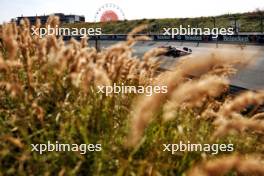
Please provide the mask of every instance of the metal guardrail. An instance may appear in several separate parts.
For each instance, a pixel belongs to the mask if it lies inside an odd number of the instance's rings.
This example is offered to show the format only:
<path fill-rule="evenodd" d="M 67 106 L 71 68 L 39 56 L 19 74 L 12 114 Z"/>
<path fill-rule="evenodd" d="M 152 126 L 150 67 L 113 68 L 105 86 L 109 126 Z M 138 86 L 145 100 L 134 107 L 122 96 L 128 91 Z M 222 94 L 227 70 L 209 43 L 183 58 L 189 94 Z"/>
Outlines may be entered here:
<path fill-rule="evenodd" d="M 255 44 L 264 45 L 264 34 L 250 35 L 238 34 L 240 35 L 220 35 L 216 38 L 215 39 L 213 35 L 179 35 L 175 36 L 167 35 L 145 35 L 150 37 L 152 41 L 172 41 L 187 42 L 191 42 L 212 43 L 218 43 L 216 42 L 224 43 Z M 89 40 L 93 40 L 118 41 L 123 41 L 127 39 L 127 35 L 125 34 L 102 34 L 104 35 L 93 36 L 89 36 Z M 73 36 L 63 36 L 64 41 L 65 40 L 71 40 L 69 39 Z M 78 39 L 76 40 L 81 40 L 81 36 L 74 36 L 73 38 Z M 141 35 L 134 35 L 137 36 L 143 36 Z"/>

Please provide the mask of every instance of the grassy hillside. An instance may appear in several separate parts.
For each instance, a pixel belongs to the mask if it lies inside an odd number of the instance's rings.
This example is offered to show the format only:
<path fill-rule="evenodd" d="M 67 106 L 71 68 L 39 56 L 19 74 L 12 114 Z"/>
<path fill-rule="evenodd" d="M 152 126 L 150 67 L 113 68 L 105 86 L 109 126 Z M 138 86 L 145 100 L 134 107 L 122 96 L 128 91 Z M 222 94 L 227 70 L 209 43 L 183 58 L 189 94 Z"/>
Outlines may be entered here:
<path fill-rule="evenodd" d="M 84 27 L 88 28 L 91 27 L 100 27 L 103 29 L 103 33 L 126 33 L 130 31 L 137 26 L 143 24 L 148 24 L 149 28 L 145 32 L 157 33 L 162 31 L 163 27 L 177 27 L 180 25 L 186 26 L 189 25 L 192 27 L 205 27 L 214 28 L 214 19 L 215 21 L 215 27 L 219 28 L 223 27 L 227 28 L 231 26 L 232 21 L 237 18 L 237 21 L 240 25 L 240 32 L 260 32 L 264 30 L 261 27 L 261 18 L 264 18 L 264 11 L 255 11 L 257 12 L 252 12 L 237 14 L 229 14 L 213 17 L 208 17 L 188 18 L 184 18 L 152 19 L 148 19 L 125 21 L 114 22 L 104 23 L 85 23 L 67 24 L 64 25 L 70 27 L 75 27 L 79 28 Z"/>

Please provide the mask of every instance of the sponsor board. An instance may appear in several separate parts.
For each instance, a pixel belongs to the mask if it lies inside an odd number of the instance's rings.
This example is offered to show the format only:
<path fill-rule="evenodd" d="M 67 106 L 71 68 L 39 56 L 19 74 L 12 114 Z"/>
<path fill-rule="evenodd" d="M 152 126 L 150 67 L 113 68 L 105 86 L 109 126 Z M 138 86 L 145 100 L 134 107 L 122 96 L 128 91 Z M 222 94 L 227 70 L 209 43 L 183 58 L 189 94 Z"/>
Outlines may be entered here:
<path fill-rule="evenodd" d="M 191 35 L 186 36 L 182 35 L 178 35 L 173 38 L 171 36 L 167 35 L 149 35 L 150 38 L 155 41 L 168 41 L 197 42 L 203 42 L 207 43 L 214 42 L 233 43 L 245 43 L 260 44 L 264 44 L 264 35 L 241 35 L 225 36 L 219 35 L 218 38 L 215 38 L 211 35 L 201 35 L 189 36 Z M 122 41 L 127 39 L 127 35 L 126 34 L 122 34 L 114 35 L 116 34 L 111 35 L 101 34 L 103 35 L 93 36 L 89 36 L 89 40 L 105 40 Z M 70 40 L 71 36 L 63 36 L 64 41 L 65 40 Z M 74 36 L 73 38 L 77 39 L 75 40 L 80 40 L 82 36 Z"/>

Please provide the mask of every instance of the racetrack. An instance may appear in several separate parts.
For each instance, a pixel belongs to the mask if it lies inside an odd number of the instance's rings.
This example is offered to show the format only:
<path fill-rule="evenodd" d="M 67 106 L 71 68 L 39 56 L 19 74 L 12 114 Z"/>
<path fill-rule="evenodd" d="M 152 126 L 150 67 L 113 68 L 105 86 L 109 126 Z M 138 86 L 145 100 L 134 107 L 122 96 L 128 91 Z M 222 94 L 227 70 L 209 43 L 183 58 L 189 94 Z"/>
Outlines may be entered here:
<path fill-rule="evenodd" d="M 236 75 L 231 78 L 231 85 L 239 87 L 253 90 L 257 90 L 264 89 L 264 46 L 256 45 L 247 45 L 243 46 L 243 52 L 242 50 L 240 45 L 224 44 L 220 44 L 216 45 L 215 43 L 200 43 L 200 44 L 188 42 L 182 43 L 184 42 L 169 42 L 145 41 L 140 41 L 133 47 L 135 55 L 141 56 L 147 51 L 153 48 L 164 45 L 169 45 L 181 48 L 186 47 L 190 48 L 193 52 L 192 57 L 203 54 L 208 54 L 214 51 L 233 52 L 239 53 L 242 52 L 251 55 L 257 53 L 256 59 L 256 63 L 246 68 L 240 70 Z M 161 59 L 162 63 L 161 68 L 171 70 L 179 58 L 176 58 L 163 56 Z M 102 49 L 107 47 L 117 42 L 115 41 L 99 41 L 98 46 Z M 90 41 L 89 45 L 93 46 L 95 45 L 94 41 Z"/>

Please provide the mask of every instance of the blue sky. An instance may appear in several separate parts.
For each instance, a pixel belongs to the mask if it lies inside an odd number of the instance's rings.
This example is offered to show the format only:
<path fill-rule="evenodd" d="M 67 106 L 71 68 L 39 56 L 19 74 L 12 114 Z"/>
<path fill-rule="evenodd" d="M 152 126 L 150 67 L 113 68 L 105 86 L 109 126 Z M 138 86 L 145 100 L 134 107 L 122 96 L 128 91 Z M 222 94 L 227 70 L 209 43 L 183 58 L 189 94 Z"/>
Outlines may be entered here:
<path fill-rule="evenodd" d="M 97 10 L 106 3 L 113 3 L 119 6 L 124 12 L 126 19 L 156 18 L 165 18 L 186 17 L 205 16 L 218 15 L 228 13 L 252 11 L 257 8 L 264 9 L 264 0 L 157 0 L 153 1 L 131 0 L 0 0 L 0 23 L 9 21 L 12 18 L 23 15 L 25 16 L 30 15 L 39 15 L 63 12 L 66 14 L 74 14 L 85 15 L 87 21 L 93 21 Z"/>

